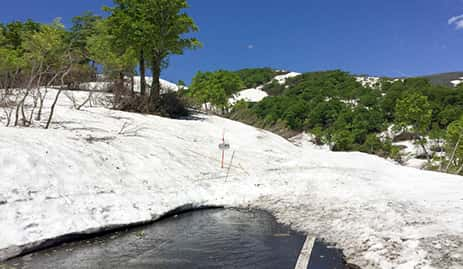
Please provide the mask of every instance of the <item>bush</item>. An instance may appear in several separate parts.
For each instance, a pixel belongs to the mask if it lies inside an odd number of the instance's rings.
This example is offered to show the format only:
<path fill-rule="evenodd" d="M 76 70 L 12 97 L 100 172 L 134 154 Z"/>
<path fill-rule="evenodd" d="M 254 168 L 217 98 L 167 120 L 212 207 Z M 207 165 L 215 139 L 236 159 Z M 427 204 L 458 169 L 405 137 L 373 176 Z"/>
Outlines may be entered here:
<path fill-rule="evenodd" d="M 183 98 L 178 95 L 178 93 L 170 92 L 162 95 L 156 104 L 149 104 L 149 98 L 145 96 L 126 96 L 122 97 L 119 103 L 116 108 L 123 111 L 133 112 L 140 113 L 149 113 L 165 117 L 174 118 L 179 118 L 189 116 L 189 111 L 187 107 L 186 103 Z"/>
<path fill-rule="evenodd" d="M 346 130 L 342 130 L 335 132 L 333 136 L 332 141 L 334 143 L 333 148 L 334 151 L 350 151 L 354 149 L 354 143 L 355 139 L 354 135 L 350 132 Z"/>
<path fill-rule="evenodd" d="M 239 70 L 235 72 L 241 79 L 244 83 L 243 87 L 248 88 L 254 88 L 258 86 L 262 85 L 270 81 L 276 76 L 283 73 L 274 70 L 270 68 L 248 68 L 250 69 L 245 69 Z"/>
<path fill-rule="evenodd" d="M 162 115 L 160 116 L 164 116 L 172 118 L 178 118 L 185 117 L 189 115 L 189 112 L 186 106 L 184 99 L 180 97 L 175 93 L 171 92 L 164 94 L 161 97 L 159 106 L 157 111 Z"/>

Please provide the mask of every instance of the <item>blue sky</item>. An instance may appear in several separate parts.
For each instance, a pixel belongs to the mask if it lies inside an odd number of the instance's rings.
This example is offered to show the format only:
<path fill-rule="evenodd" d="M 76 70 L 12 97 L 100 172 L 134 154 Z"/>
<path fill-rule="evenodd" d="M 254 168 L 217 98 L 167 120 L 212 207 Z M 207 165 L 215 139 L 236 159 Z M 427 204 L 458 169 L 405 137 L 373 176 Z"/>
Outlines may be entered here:
<path fill-rule="evenodd" d="M 267 66 L 301 72 L 332 69 L 341 69 L 357 74 L 364 74 L 394 76 L 412 76 L 451 71 L 463 71 L 463 15 L 463 0 L 390 0 L 386 1 L 356 0 L 349 1 L 343 0 L 232 0 L 189 0 L 190 8 L 187 12 L 194 18 L 201 31 L 195 35 L 205 44 L 201 50 L 189 52 L 180 57 L 172 57 L 169 68 L 163 72 L 163 77 L 173 81 L 183 80 L 189 81 L 198 70 L 235 69 Z M 102 5 L 111 5 L 111 0 L 14 0 L 3 3 L 0 12 L 0 20 L 4 22 L 29 18 L 43 22 L 49 22 L 56 17 L 62 17 L 65 22 L 69 22 L 71 17 L 88 10 L 99 12 Z"/>

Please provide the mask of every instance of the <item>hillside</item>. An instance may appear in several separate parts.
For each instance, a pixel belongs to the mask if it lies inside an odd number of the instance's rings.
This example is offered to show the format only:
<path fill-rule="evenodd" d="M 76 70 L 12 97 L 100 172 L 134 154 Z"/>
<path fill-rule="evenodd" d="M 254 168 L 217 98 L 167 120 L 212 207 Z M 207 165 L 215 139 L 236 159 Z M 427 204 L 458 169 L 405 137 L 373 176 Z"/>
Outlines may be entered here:
<path fill-rule="evenodd" d="M 223 118 L 198 114 L 189 120 L 175 120 L 111 110 L 100 107 L 86 107 L 80 111 L 72 109 L 70 100 L 63 98 L 59 103 L 52 130 L 29 128 L 0 128 L 0 179 L 0 229 L 5 232 L 0 233 L 0 259 L 14 256 L 47 240 L 71 233 L 89 233 L 128 224 L 154 220 L 173 209 L 187 205 L 195 206 L 216 205 L 265 209 L 274 213 L 280 221 L 291 225 L 297 229 L 338 244 L 344 250 L 348 261 L 364 268 L 458 268 L 463 262 L 463 215 L 463 178 L 402 167 L 374 156 L 358 153 L 335 153 L 315 148 L 303 135 L 297 142 L 297 146 L 274 134 Z M 232 148 L 226 154 L 226 169 L 220 169 L 218 145 L 224 131 L 226 140 Z"/>
<path fill-rule="evenodd" d="M 447 73 L 436 74 L 424 76 L 422 77 L 430 80 L 432 84 L 439 85 L 448 86 L 452 87 L 457 86 L 463 82 L 463 72 L 451 72 Z"/>

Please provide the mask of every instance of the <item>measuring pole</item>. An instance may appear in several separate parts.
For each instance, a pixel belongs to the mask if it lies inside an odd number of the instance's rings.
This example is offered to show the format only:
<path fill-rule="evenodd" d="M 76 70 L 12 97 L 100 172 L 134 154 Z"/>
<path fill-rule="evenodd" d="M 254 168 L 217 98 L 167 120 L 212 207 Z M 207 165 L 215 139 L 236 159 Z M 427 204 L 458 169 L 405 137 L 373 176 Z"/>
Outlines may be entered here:
<path fill-rule="evenodd" d="M 221 168 L 224 169 L 224 156 L 225 148 L 222 148 L 222 155 L 221 164 Z M 225 131 L 223 131 L 222 141 L 222 145 L 225 145 L 225 141 L 224 136 Z"/>

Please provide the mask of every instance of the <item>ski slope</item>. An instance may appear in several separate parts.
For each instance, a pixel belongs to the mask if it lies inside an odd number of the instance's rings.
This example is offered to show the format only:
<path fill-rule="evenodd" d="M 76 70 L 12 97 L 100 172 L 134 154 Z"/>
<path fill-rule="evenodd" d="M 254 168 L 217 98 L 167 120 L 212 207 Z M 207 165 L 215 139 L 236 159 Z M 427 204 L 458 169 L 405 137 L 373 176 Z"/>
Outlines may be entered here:
<path fill-rule="evenodd" d="M 335 243 L 344 250 L 348 261 L 364 268 L 463 268 L 463 178 L 399 166 L 377 157 L 359 153 L 336 153 L 315 147 L 306 141 L 294 144 L 274 134 L 236 122 L 213 116 L 197 115 L 191 120 L 175 120 L 146 115 L 127 113 L 99 107 L 86 107 L 80 111 L 72 110 L 70 101 L 63 97 L 60 101 L 51 131 L 35 128 L 0 128 L 0 260 L 14 256 L 49 239 L 72 233 L 89 233 L 134 223 L 156 220 L 167 212 L 184 205 L 203 206 L 252 207 L 271 211 L 281 222 L 289 224 L 294 228 Z M 218 146 L 225 130 L 225 140 L 232 146 L 226 154 L 226 169 L 220 169 L 220 153 Z"/>

